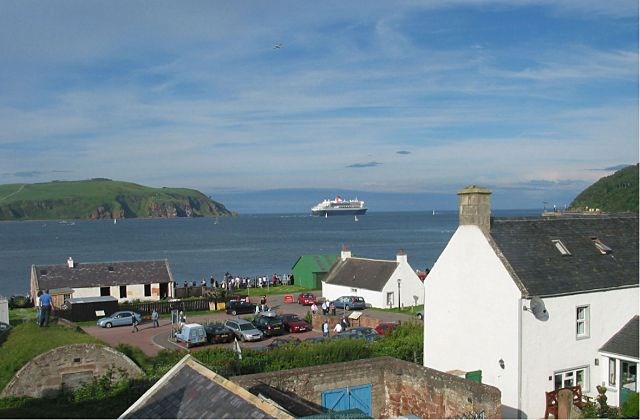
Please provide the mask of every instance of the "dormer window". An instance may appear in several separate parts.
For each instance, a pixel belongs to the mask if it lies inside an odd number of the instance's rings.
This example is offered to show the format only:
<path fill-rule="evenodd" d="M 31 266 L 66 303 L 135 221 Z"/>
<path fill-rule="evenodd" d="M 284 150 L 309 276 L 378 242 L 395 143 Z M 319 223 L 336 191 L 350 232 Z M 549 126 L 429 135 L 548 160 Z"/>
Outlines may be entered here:
<path fill-rule="evenodd" d="M 597 249 L 600 253 L 604 255 L 612 253 L 612 249 L 601 241 L 601 240 L 596 237 L 592 237 L 591 239 Z"/>
<path fill-rule="evenodd" d="M 560 253 L 564 256 L 569 256 L 572 254 L 571 253 L 566 246 L 561 240 L 557 239 L 553 240 L 552 241 L 552 242 Z"/>

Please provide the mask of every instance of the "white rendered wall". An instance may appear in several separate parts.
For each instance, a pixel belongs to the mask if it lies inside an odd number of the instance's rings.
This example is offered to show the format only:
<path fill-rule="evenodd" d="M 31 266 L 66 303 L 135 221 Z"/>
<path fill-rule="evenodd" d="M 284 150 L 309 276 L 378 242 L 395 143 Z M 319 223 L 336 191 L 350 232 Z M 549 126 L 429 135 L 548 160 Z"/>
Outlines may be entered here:
<path fill-rule="evenodd" d="M 410 265 L 401 263 L 394 272 L 379 294 L 379 300 L 372 306 L 379 308 L 388 308 L 387 301 L 387 292 L 393 292 L 394 301 L 392 306 L 397 308 L 398 302 L 398 284 L 397 280 L 401 278 L 400 291 L 400 302 L 403 307 L 410 307 L 416 305 L 416 301 L 413 296 L 417 296 L 417 305 L 422 305 L 424 302 L 424 285 Z"/>
<path fill-rule="evenodd" d="M 545 401 L 545 391 L 554 390 L 554 372 L 588 366 L 588 387 L 583 388 L 583 393 L 592 396 L 598 395 L 595 387 L 607 379 L 608 361 L 605 357 L 599 360 L 599 366 L 594 365 L 599 356 L 598 350 L 634 316 L 638 314 L 638 287 L 550 298 L 542 298 L 550 318 L 546 321 L 539 321 L 529 312 L 522 313 L 523 343 L 522 353 L 523 367 L 522 383 L 523 409 L 528 417 L 540 418 L 544 415 Z M 576 339 L 576 307 L 589 304 L 589 337 Z M 617 400 L 616 390 L 612 389 L 607 392 L 609 400 Z M 524 306 L 529 306 L 528 300 L 524 300 Z"/>
<path fill-rule="evenodd" d="M 424 362 L 425 366 L 442 371 L 458 369 L 466 372 L 481 369 L 483 383 L 498 387 L 502 393 L 503 415 L 514 416 L 518 407 L 519 343 L 520 292 L 480 229 L 473 225 L 461 225 L 456 231 L 433 267 L 425 281 Z M 504 362 L 504 369 L 498 365 L 501 358 Z"/>
<path fill-rule="evenodd" d="M 144 285 L 126 285 L 127 297 L 125 298 L 120 298 L 120 286 L 110 286 L 110 295 L 116 298 L 120 303 L 137 299 L 142 300 L 159 300 L 159 293 L 153 294 L 154 289 L 159 290 L 159 283 L 153 283 L 151 286 L 152 296 L 144 296 Z M 100 287 L 88 287 L 86 288 L 75 288 L 72 297 L 75 298 L 96 297 L 100 296 Z"/>

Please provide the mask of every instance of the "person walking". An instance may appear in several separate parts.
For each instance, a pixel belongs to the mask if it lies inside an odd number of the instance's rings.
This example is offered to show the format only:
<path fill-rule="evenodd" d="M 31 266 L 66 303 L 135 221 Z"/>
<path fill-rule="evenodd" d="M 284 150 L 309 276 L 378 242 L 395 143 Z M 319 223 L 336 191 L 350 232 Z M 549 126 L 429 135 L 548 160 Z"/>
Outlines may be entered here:
<path fill-rule="evenodd" d="M 156 309 L 154 309 L 151 315 L 151 318 L 153 322 L 153 326 L 154 328 L 159 327 L 159 323 L 158 319 L 159 317 L 158 313 Z"/>
<path fill-rule="evenodd" d="M 45 290 L 40 297 L 40 323 L 40 327 L 48 327 L 49 321 L 50 316 L 53 309 L 55 309 L 53 304 L 52 297 L 49 295 L 48 290 Z"/>
<path fill-rule="evenodd" d="M 325 319 L 323 324 L 322 325 L 323 337 L 327 338 L 329 335 L 329 324 L 327 319 Z"/>
<path fill-rule="evenodd" d="M 311 310 L 313 315 L 317 315 L 316 314 L 318 310 L 318 306 L 317 308 L 316 302 L 313 302 L 311 306 Z"/>
<path fill-rule="evenodd" d="M 139 331 L 138 326 L 138 321 L 136 316 L 135 313 L 132 313 L 132 333 L 137 332 Z"/>

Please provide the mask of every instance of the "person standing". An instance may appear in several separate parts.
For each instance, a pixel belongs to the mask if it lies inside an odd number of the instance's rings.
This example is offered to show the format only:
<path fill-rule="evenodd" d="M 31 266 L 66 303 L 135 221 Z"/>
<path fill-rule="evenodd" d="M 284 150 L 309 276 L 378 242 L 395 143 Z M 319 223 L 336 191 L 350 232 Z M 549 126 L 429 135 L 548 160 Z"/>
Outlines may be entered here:
<path fill-rule="evenodd" d="M 323 315 L 327 315 L 328 313 L 328 309 L 329 307 L 327 301 L 325 300 L 322 304 L 321 306 L 323 314 Z"/>
<path fill-rule="evenodd" d="M 41 313 L 40 320 L 40 327 L 48 327 L 49 321 L 50 316 L 53 309 L 55 309 L 53 304 L 52 297 L 49 295 L 48 290 L 45 290 L 40 297 L 40 309 Z"/>
<path fill-rule="evenodd" d="M 333 330 L 335 334 L 338 334 L 342 332 L 343 331 L 343 327 L 341 323 L 339 322 L 338 324 L 337 322 Z"/>
<path fill-rule="evenodd" d="M 136 313 L 132 313 L 132 333 L 137 332 L 139 331 L 138 326 L 138 320 L 135 314 Z"/>
<path fill-rule="evenodd" d="M 322 325 L 323 337 L 327 338 L 329 335 L 329 324 L 327 319 L 325 319 L 323 324 Z"/>
<path fill-rule="evenodd" d="M 317 315 L 316 314 L 318 310 L 318 308 L 316 302 L 313 302 L 311 306 L 311 310 L 313 315 Z"/>
<path fill-rule="evenodd" d="M 159 317 L 158 313 L 156 309 L 154 309 L 151 315 L 151 318 L 153 322 L 153 326 L 154 328 L 159 327 L 159 323 L 158 319 Z"/>

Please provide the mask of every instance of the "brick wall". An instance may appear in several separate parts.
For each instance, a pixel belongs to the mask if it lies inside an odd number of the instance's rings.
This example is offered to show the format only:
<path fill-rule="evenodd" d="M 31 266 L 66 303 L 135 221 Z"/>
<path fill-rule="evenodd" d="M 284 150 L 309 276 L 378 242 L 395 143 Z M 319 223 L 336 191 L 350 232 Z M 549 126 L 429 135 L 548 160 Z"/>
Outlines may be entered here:
<path fill-rule="evenodd" d="M 372 384 L 372 417 L 377 418 L 389 418 L 413 414 L 422 418 L 440 418 L 465 417 L 482 414 L 487 418 L 500 418 L 500 392 L 497 388 L 473 382 L 415 364 L 388 357 L 382 357 L 356 361 L 275 372 L 234 377 L 233 381 L 247 388 L 263 383 L 285 392 L 292 393 L 314 404 L 322 405 L 322 391 L 352 386 Z"/>
<path fill-rule="evenodd" d="M 115 368 L 115 379 L 120 378 L 120 368 L 131 378 L 142 376 L 142 371 L 133 361 L 123 354 L 108 347 L 92 344 L 74 344 L 53 349 L 34 358 L 18 371 L 0 394 L 0 398 L 12 396 L 18 397 L 25 396 L 37 398 L 54 396 L 63 390 L 72 390 L 95 377 L 101 376 L 111 368 Z"/>

